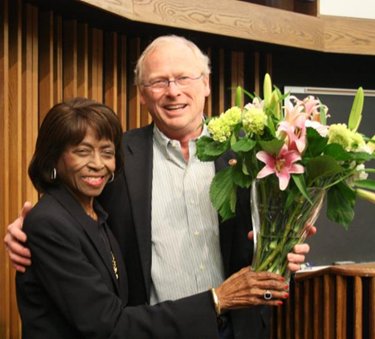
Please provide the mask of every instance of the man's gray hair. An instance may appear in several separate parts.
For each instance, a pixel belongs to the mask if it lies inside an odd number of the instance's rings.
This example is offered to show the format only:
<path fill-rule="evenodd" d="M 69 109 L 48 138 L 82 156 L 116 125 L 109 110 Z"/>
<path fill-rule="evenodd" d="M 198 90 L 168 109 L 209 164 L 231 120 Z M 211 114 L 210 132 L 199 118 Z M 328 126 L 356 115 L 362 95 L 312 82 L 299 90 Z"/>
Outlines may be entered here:
<path fill-rule="evenodd" d="M 182 44 L 190 48 L 196 57 L 198 62 L 201 64 L 202 72 L 203 75 L 210 75 L 210 61 L 207 55 L 206 55 L 191 41 L 183 37 L 174 35 L 167 35 L 165 36 L 161 36 L 152 41 L 146 48 L 141 55 L 138 60 L 134 71 L 135 75 L 135 83 L 138 87 L 143 81 L 143 67 L 146 56 L 158 47 L 165 44 L 175 43 L 177 47 Z"/>

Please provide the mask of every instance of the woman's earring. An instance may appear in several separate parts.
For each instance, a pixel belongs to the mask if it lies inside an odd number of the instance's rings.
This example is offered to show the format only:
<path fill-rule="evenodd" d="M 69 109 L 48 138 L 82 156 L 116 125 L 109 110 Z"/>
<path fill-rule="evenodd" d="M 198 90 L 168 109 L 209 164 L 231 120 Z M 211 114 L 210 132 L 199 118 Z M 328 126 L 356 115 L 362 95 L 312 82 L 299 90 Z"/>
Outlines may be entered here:
<path fill-rule="evenodd" d="M 113 172 L 111 174 L 111 178 L 109 179 L 107 183 L 110 183 L 114 181 L 114 178 L 115 176 Z"/>
<path fill-rule="evenodd" d="M 52 181 L 56 180 L 57 174 L 56 168 L 53 168 L 51 174 L 50 178 L 51 178 Z"/>

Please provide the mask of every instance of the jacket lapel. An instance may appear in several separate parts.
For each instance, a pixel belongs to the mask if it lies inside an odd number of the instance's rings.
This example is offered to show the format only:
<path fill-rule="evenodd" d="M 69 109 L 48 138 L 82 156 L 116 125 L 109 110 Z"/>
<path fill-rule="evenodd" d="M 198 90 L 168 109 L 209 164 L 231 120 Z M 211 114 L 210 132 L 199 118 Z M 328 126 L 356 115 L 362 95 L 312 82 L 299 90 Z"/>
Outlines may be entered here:
<path fill-rule="evenodd" d="M 136 235 L 139 246 L 139 251 L 143 274 L 145 280 L 145 284 L 148 301 L 150 297 L 151 281 L 151 209 L 153 154 L 153 123 L 145 128 L 137 129 L 136 133 L 128 132 L 124 140 L 125 174 L 130 196 Z"/>
<path fill-rule="evenodd" d="M 54 188 L 48 191 L 62 206 L 82 227 L 84 231 L 87 235 L 102 260 L 110 275 L 114 285 L 117 293 L 119 293 L 118 288 L 118 284 L 117 280 L 114 275 L 113 268 L 108 256 L 106 255 L 107 251 L 97 231 L 93 226 L 92 222 L 87 216 L 82 207 L 78 202 L 72 195 L 64 186 L 59 186 L 61 187 Z"/>

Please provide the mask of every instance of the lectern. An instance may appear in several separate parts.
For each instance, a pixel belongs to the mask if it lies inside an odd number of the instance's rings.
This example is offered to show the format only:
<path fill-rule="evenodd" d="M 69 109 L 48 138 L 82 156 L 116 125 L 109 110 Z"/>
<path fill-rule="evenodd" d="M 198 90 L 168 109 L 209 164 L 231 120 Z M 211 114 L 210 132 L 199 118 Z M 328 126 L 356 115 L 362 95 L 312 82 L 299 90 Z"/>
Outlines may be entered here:
<path fill-rule="evenodd" d="M 275 308 L 272 321 L 272 339 L 352 339 L 375 339 L 375 263 L 369 263 L 353 264 L 330 266 L 319 269 L 297 273 L 291 283 L 290 298 L 283 306 Z"/>

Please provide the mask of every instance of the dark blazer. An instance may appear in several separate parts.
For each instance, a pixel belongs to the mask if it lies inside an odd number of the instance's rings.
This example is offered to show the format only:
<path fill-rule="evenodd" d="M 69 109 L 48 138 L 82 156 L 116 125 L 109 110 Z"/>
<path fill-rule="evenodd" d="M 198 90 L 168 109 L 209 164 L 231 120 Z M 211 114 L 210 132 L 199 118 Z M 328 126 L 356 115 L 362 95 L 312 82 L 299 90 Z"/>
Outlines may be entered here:
<path fill-rule="evenodd" d="M 24 228 L 28 237 L 28 245 L 33 254 L 33 265 L 23 273 L 17 273 L 16 281 L 17 291 L 17 299 L 23 327 L 23 338 L 38 339 L 42 338 L 65 339 L 84 338 L 97 339 L 112 338 L 158 338 L 162 339 L 169 338 L 217 338 L 216 318 L 210 293 L 206 292 L 174 302 L 166 302 L 154 307 L 145 305 L 134 307 L 126 307 L 128 299 L 126 271 L 118 245 L 111 232 L 109 238 L 119 269 L 119 282 L 114 276 L 109 255 L 99 234 L 95 228 L 96 224 L 86 215 L 82 207 L 63 186 L 48 191 L 27 216 L 24 223 Z"/>
<path fill-rule="evenodd" d="M 129 291 L 129 303 L 135 305 L 149 303 L 151 283 L 151 215 L 152 173 L 153 163 L 153 123 L 143 128 L 130 130 L 124 134 L 123 145 L 125 160 L 124 172 L 111 184 L 107 188 L 100 198 L 102 203 L 109 213 L 109 223 L 118 241 L 123 252 L 128 271 Z M 251 230 L 250 197 L 248 190 L 238 190 L 238 205 L 236 217 L 219 225 L 220 231 L 220 241 L 222 257 L 226 277 L 237 271 L 241 268 L 250 264 L 253 248 L 251 243 L 247 238 L 247 233 Z M 266 338 L 269 327 L 269 309 L 264 307 L 255 307 L 245 310 L 237 310 L 231 312 L 236 339 Z M 229 156 L 224 156 L 215 162 L 216 171 L 227 166 Z"/>

